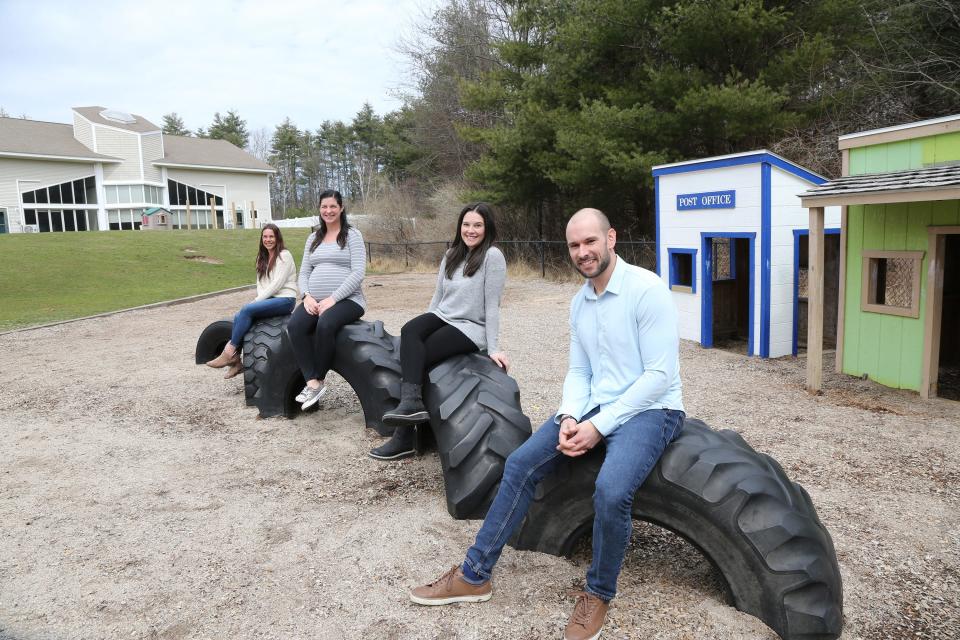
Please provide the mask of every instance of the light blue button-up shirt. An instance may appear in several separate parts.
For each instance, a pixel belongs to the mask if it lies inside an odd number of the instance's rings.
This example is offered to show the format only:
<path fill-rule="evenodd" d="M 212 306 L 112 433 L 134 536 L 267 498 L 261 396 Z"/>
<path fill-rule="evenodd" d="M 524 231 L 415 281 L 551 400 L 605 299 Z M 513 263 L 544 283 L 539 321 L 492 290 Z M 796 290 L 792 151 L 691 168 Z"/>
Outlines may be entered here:
<path fill-rule="evenodd" d="M 679 345 L 677 312 L 668 287 L 656 274 L 625 262 L 618 256 L 605 292 L 598 296 L 589 280 L 573 298 L 570 313 L 570 362 L 563 388 L 563 398 L 557 415 L 568 414 L 580 420 L 589 410 L 599 406 L 601 410 L 590 419 L 601 435 L 606 435 L 640 412 L 652 409 L 683 410 L 679 364 Z"/>

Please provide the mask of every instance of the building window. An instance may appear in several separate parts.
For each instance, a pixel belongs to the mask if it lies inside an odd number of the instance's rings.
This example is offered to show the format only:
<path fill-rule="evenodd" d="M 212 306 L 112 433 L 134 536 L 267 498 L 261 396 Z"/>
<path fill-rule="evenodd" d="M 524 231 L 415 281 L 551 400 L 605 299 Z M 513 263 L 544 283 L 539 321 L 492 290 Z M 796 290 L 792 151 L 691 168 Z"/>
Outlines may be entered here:
<path fill-rule="evenodd" d="M 735 271 L 735 240 L 732 238 L 715 238 L 712 238 L 712 281 L 734 280 L 736 276 Z"/>
<path fill-rule="evenodd" d="M 202 206 L 209 207 L 209 202 L 211 197 L 215 198 L 215 206 L 219 208 L 223 206 L 223 198 L 214 194 L 206 192 L 191 186 L 176 182 L 172 180 L 168 180 L 168 191 L 170 195 L 170 206 L 186 206 L 188 203 L 191 207 Z"/>
<path fill-rule="evenodd" d="M 87 177 L 22 193 L 22 203 L 27 204 L 97 204 L 95 178 L 92 176 Z"/>
<path fill-rule="evenodd" d="M 871 250 L 862 252 L 862 268 L 861 307 L 863 311 L 918 318 L 919 312 L 921 267 L 924 251 L 883 251 Z"/>
<path fill-rule="evenodd" d="M 696 293 L 696 272 L 695 265 L 696 249 L 668 249 L 668 261 L 670 269 L 669 276 L 670 288 L 674 291 L 688 293 Z"/>

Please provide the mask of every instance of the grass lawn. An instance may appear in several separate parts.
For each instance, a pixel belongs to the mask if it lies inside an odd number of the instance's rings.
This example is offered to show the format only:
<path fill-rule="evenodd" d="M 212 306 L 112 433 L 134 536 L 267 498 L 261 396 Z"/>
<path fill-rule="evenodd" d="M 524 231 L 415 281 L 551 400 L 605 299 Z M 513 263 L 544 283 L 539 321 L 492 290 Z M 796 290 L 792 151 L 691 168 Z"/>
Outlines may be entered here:
<path fill-rule="evenodd" d="M 255 262 L 260 230 L 245 230 L 190 230 L 147 232 L 120 231 L 75 233 L 0 234 L 0 331 L 63 320 L 255 283 Z M 303 248 L 309 229 L 290 228 L 282 231 L 286 245 L 300 265 Z"/>

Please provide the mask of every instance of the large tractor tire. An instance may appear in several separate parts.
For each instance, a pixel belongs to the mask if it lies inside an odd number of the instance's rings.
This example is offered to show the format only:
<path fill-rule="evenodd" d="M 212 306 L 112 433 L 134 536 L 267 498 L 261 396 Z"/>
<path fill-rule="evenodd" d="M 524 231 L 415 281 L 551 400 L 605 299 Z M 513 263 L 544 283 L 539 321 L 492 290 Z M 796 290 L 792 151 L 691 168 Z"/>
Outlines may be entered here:
<path fill-rule="evenodd" d="M 204 364 L 220 355 L 230 338 L 233 326 L 232 320 L 220 320 L 212 323 L 205 328 L 198 339 L 195 351 L 195 364 Z"/>
<path fill-rule="evenodd" d="M 382 435 L 390 435 L 392 428 L 382 425 L 382 414 L 395 407 L 399 399 L 400 379 L 398 340 L 384 330 L 382 322 L 357 321 L 342 328 L 338 333 L 332 370 L 341 375 L 353 389 L 361 403 L 366 425 Z M 255 389 L 254 402 L 262 417 L 281 415 L 291 418 L 301 411 L 294 399 L 303 387 L 304 380 L 295 359 L 286 329 L 287 316 L 254 325 L 247 334 L 247 341 L 254 345 L 254 355 L 262 348 L 263 355 L 256 357 L 257 367 L 252 369 L 251 379 L 247 384 L 247 389 Z"/>
<path fill-rule="evenodd" d="M 248 406 L 255 406 L 260 395 L 261 386 L 270 365 L 270 354 L 280 349 L 283 338 L 284 329 L 289 316 L 276 316 L 257 320 L 247 332 L 244 337 L 242 351 L 244 371 L 244 381 L 245 401 Z"/>
<path fill-rule="evenodd" d="M 507 456 L 524 442 L 531 434 L 530 419 L 521 411 L 518 383 L 487 357 L 476 353 L 452 358 L 429 370 L 424 396 L 443 471 L 448 511 L 456 519 L 478 519 L 484 517 L 499 486 Z"/>
<path fill-rule="evenodd" d="M 634 498 L 633 517 L 660 525 L 684 537 L 703 552 L 724 577 L 736 607 L 764 621 L 785 640 L 829 639 L 838 637 L 842 627 L 842 582 L 832 540 L 803 488 L 789 480 L 780 465 L 769 456 L 757 453 L 735 431 L 713 431 L 699 420 L 687 419 L 681 434 L 670 446 Z M 511 544 L 518 549 L 527 549 L 568 556 L 579 538 L 591 532 L 594 513 L 592 499 L 594 483 L 604 457 L 602 446 L 581 458 L 569 460 L 540 484 L 530 511 Z"/>

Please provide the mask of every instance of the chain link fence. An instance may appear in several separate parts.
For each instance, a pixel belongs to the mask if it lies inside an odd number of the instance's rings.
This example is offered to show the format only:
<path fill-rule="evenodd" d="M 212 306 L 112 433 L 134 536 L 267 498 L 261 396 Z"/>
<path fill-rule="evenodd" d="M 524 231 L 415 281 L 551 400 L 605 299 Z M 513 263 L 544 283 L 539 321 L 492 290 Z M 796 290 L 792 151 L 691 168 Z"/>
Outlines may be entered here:
<path fill-rule="evenodd" d="M 508 264 L 522 264 L 539 271 L 543 278 L 549 273 L 569 271 L 571 263 L 565 241 L 529 240 L 506 240 L 495 243 L 504 254 Z M 407 269 L 412 265 L 421 263 L 438 265 L 450 243 L 442 241 L 426 242 L 383 243 L 371 242 L 366 243 L 368 261 L 385 260 L 403 264 Z M 619 241 L 616 245 L 616 253 L 630 263 L 654 271 L 656 262 L 655 241 Z"/>

